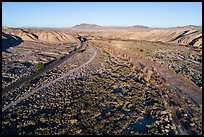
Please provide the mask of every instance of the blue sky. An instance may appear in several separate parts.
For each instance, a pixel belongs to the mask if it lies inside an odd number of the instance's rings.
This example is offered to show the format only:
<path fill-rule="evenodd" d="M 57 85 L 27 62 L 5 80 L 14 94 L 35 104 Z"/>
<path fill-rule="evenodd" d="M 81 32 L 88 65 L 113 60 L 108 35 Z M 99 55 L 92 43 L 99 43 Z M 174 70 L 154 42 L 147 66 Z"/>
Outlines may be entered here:
<path fill-rule="evenodd" d="M 202 2 L 138 2 L 2 2 L 2 25 L 13 27 L 70 27 L 82 23 L 88 23 L 101 25 L 106 26 L 122 26 L 143 25 L 151 27 L 174 27 L 188 25 L 202 25 Z"/>

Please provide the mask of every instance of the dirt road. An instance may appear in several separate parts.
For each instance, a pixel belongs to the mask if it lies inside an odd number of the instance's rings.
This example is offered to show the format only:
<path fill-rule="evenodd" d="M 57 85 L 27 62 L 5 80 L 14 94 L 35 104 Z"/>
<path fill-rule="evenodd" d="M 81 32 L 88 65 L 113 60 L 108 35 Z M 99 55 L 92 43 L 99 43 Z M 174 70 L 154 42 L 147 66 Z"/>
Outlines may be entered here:
<path fill-rule="evenodd" d="M 14 105 L 22 101 L 22 100 L 26 99 L 32 95 L 40 90 L 41 90 L 49 86 L 58 81 L 71 74 L 78 71 L 79 69 L 84 67 L 93 61 L 96 55 L 96 52 L 94 52 L 91 58 L 85 63 L 76 68 L 73 69 L 69 71 L 60 77 L 54 80 L 49 82 L 42 86 L 34 89 L 34 90 L 29 93 L 24 95 L 23 97 L 16 100 L 17 101 L 12 102 L 6 106 L 2 108 L 2 112 L 3 112 L 9 108 L 13 105 Z"/>

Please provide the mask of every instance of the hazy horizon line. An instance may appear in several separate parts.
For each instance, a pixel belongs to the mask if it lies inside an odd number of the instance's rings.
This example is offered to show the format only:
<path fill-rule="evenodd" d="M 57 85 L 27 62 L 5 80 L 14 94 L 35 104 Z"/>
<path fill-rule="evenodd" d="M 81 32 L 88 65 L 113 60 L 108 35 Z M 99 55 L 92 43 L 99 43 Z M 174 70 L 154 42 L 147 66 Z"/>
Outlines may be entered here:
<path fill-rule="evenodd" d="M 15 28 L 72 28 L 76 26 L 76 25 L 80 25 L 84 24 L 89 25 L 96 25 L 100 27 L 128 27 L 141 26 L 151 28 L 173 28 L 184 27 L 189 26 L 202 27 L 202 25 L 189 24 L 178 26 L 161 27 L 157 26 L 158 27 L 153 27 L 140 24 L 130 25 L 102 25 L 91 23 L 79 23 L 81 24 L 77 24 L 73 26 L 67 27 L 63 26 L 65 27 L 56 27 L 52 26 L 54 27 L 44 26 L 23 26 L 13 27 L 15 26 L 2 25 L 2 27 Z"/>

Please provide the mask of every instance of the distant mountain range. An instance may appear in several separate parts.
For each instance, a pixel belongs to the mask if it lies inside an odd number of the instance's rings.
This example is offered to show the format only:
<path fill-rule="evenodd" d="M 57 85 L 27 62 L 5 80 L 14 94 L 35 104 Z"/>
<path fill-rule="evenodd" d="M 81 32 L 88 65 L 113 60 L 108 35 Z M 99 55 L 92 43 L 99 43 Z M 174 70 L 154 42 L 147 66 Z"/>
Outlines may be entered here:
<path fill-rule="evenodd" d="M 71 28 L 80 29 L 90 29 L 105 28 L 151 28 L 151 27 L 140 25 L 126 26 L 101 26 L 96 24 L 92 24 L 82 23 L 83 24 L 76 25 Z M 168 28 L 191 28 L 202 29 L 202 26 L 191 25 L 187 25 L 185 26 L 171 27 Z"/>
<path fill-rule="evenodd" d="M 130 27 L 137 28 L 149 28 L 149 27 L 141 25 L 127 26 L 102 26 L 95 24 L 91 24 L 81 23 L 83 24 L 76 25 L 71 28 L 82 29 L 88 29 L 103 28 L 132 28 Z"/>
<path fill-rule="evenodd" d="M 140 29 L 145 28 L 151 28 L 155 29 L 153 28 L 157 29 L 154 27 L 150 27 L 142 25 L 125 26 L 103 26 L 95 24 L 81 23 L 83 24 L 76 25 L 70 28 L 77 29 L 93 29 L 108 28 L 142 28 Z M 202 29 L 202 26 L 191 25 L 187 25 L 185 26 L 169 27 L 170 28 L 184 28 L 188 29 L 189 28 Z M 49 28 L 43 27 L 20 27 L 23 29 L 45 29 L 43 30 L 48 29 L 48 30 L 51 29 L 55 29 L 55 28 L 47 27 Z M 3 26 L 2 24 L 2 29 L 12 28 L 14 29 L 13 27 Z M 162 27 L 159 27 L 159 29 L 162 29 Z M 61 28 L 59 29 L 64 29 L 65 28 Z M 60 28 L 57 28 L 58 29 Z"/>
<path fill-rule="evenodd" d="M 184 26 L 179 26 L 175 28 L 193 28 L 202 29 L 202 26 L 191 25 L 188 25 Z"/>
<path fill-rule="evenodd" d="M 130 27 L 137 28 L 149 28 L 149 27 L 141 25 L 135 25 Z"/>
<path fill-rule="evenodd" d="M 76 25 L 71 28 L 85 29 L 88 28 L 86 29 L 93 28 L 101 28 L 103 27 L 95 24 L 91 24 L 81 23 L 83 24 Z"/>

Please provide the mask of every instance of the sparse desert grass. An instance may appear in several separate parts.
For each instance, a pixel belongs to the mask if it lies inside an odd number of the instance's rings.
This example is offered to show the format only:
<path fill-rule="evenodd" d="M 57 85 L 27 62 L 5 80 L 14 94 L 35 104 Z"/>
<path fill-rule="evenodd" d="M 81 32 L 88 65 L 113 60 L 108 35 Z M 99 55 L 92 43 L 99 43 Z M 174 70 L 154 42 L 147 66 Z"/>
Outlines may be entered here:
<path fill-rule="evenodd" d="M 100 40 L 95 40 L 94 39 L 93 44 L 103 46 L 101 47 L 108 48 L 112 48 L 112 50 L 114 50 L 118 52 L 122 52 L 127 54 L 127 56 L 130 54 L 134 56 L 134 55 L 143 57 L 144 58 L 152 60 L 157 62 L 169 69 L 173 70 L 174 71 L 183 77 L 188 79 L 197 85 L 197 86 L 202 87 L 202 50 L 200 49 L 195 49 L 182 45 L 170 43 L 158 42 L 143 41 L 133 40 L 108 40 L 102 39 Z M 182 68 L 187 67 L 187 70 Z"/>
<path fill-rule="evenodd" d="M 107 53 L 102 53 L 98 61 L 105 63 L 105 71 L 98 73 L 94 73 L 88 76 L 71 79 L 68 77 L 45 89 L 19 104 L 4 112 L 2 116 L 3 122 L 2 127 L 3 134 L 7 134 L 9 128 L 14 129 L 9 133 L 18 134 L 36 134 L 47 135 L 54 134 L 65 135 L 63 134 L 75 135 L 98 134 L 96 135 L 107 134 L 149 134 L 147 135 L 155 134 L 159 135 L 168 134 L 177 134 L 172 116 L 177 117 L 173 115 L 166 105 L 168 98 L 164 99 L 164 95 L 163 92 L 168 92 L 169 90 L 160 74 L 154 71 L 150 79 L 147 79 L 142 68 L 136 69 L 131 68 L 130 63 L 124 60 L 119 60 Z M 199 124 L 191 130 L 201 131 Z M 178 97 L 171 94 L 171 97 L 175 100 L 177 101 Z M 189 113 L 186 117 L 192 117 Z M 173 107 L 178 107 L 178 105 L 174 105 Z M 191 131 L 189 128 L 188 130 L 189 134 Z M 185 111 L 180 113 L 186 113 Z"/>

